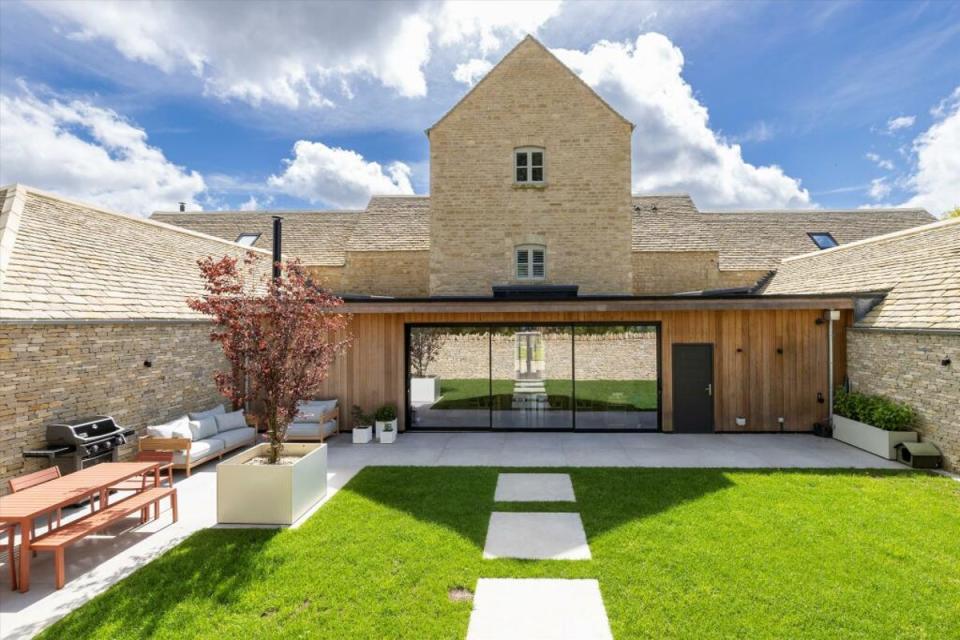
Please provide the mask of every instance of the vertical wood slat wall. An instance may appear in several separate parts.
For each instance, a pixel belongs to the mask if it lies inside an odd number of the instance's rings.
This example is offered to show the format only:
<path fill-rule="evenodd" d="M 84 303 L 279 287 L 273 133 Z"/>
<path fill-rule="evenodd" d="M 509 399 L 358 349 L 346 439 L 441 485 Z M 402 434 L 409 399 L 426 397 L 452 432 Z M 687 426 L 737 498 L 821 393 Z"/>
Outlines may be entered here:
<path fill-rule="evenodd" d="M 563 322 L 661 322 L 662 429 L 672 431 L 672 344 L 677 343 L 709 343 L 714 345 L 715 430 L 720 431 L 810 431 L 814 422 L 827 420 L 827 384 L 828 350 L 827 323 L 815 324 L 825 314 L 818 310 L 726 310 L 722 311 L 642 312 L 458 313 L 355 314 L 350 329 L 354 341 L 350 349 L 338 359 L 318 396 L 339 398 L 346 425 L 351 426 L 350 407 L 358 403 L 367 413 L 386 403 L 395 403 L 400 410 L 401 430 L 404 426 L 405 378 L 405 323 L 444 323 L 459 324 Z M 838 360 L 846 354 L 843 345 L 846 317 L 835 325 L 835 354 Z M 846 364 L 835 362 L 836 385 L 841 383 Z M 735 424 L 738 415 L 747 418 L 746 427 Z M 822 394 L 824 402 L 818 402 L 817 393 Z"/>

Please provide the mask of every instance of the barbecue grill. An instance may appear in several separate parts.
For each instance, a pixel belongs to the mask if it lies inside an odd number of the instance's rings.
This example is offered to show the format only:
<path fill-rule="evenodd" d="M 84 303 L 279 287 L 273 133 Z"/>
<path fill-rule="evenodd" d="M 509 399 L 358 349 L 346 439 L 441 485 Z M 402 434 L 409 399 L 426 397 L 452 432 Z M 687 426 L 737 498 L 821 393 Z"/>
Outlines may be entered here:
<path fill-rule="evenodd" d="M 32 458 L 47 458 L 51 464 L 60 467 L 61 474 L 67 474 L 103 462 L 117 461 L 120 446 L 126 444 L 128 438 L 135 435 L 135 431 L 118 425 L 111 416 L 92 416 L 65 422 L 50 424 L 46 427 L 47 444 L 45 449 L 24 451 L 24 456 Z"/>

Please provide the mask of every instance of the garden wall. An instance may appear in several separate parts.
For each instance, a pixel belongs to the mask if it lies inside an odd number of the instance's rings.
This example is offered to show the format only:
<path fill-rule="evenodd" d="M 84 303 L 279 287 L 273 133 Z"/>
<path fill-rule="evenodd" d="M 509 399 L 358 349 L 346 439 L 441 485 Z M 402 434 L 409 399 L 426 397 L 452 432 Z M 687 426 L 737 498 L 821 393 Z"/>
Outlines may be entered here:
<path fill-rule="evenodd" d="M 166 323 L 0 324 L 0 494 L 7 493 L 7 479 L 47 466 L 45 461 L 21 457 L 24 449 L 42 448 L 45 443 L 45 425 L 54 421 L 98 414 L 111 415 L 120 424 L 142 431 L 146 425 L 167 421 L 192 410 L 203 409 L 223 401 L 212 380 L 213 372 L 224 364 L 219 348 L 208 340 L 209 324 L 202 322 L 170 322 Z M 137 449 L 132 443 L 121 451 L 121 458 L 131 458 Z"/>
<path fill-rule="evenodd" d="M 657 379 L 657 347 L 656 334 L 651 332 L 595 335 L 577 335 L 575 361 L 579 380 L 620 380 Z M 484 335 L 452 335 L 447 337 L 437 358 L 428 368 L 428 374 L 448 378 L 486 378 L 488 374 L 488 338 Z M 544 334 L 545 377 L 553 379 L 570 379 L 573 363 L 570 334 Z M 496 335 L 492 336 L 492 378 L 497 379 L 514 379 L 515 341 L 514 335 Z"/>
<path fill-rule="evenodd" d="M 923 440 L 933 442 L 943 452 L 947 466 L 953 470 L 960 469 L 960 335 L 920 333 L 888 332 L 853 328 L 848 331 L 848 374 L 853 389 L 867 393 L 883 395 L 912 406 L 917 410 L 920 420 L 918 427 Z M 951 360 L 949 365 L 942 364 L 945 358 Z"/>

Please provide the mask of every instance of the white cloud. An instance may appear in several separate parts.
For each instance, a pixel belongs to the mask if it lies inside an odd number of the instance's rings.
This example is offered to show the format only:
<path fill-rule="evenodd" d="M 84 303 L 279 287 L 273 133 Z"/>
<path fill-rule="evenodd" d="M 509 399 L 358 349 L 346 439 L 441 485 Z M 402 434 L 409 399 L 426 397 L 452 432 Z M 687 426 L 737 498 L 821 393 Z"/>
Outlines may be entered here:
<path fill-rule="evenodd" d="M 636 126 L 633 136 L 633 187 L 636 192 L 688 192 L 702 208 L 806 207 L 811 205 L 810 196 L 797 179 L 788 176 L 777 165 L 755 166 L 745 161 L 739 145 L 726 143 L 709 127 L 707 110 L 696 98 L 691 87 L 682 77 L 683 53 L 666 37 L 655 32 L 640 35 L 633 43 L 599 42 L 588 51 L 558 49 L 553 52 Z"/>
<path fill-rule="evenodd" d="M 889 119 L 887 123 L 887 132 L 892 133 L 902 129 L 910 128 L 915 124 L 916 117 L 911 115 L 909 116 L 900 116 Z"/>
<path fill-rule="evenodd" d="M 535 31 L 558 10 L 559 2 L 452 2 L 440 4 L 417 2 L 353 2 L 348 5 L 328 2 L 268 3 L 212 1 L 198 2 L 162 2 L 149 0 L 133 4 L 116 0 L 91 3 L 65 1 L 37 2 L 32 6 L 62 23 L 70 38 L 108 41 L 126 58 L 148 64 L 169 74 L 184 70 L 200 78 L 207 93 L 222 99 L 235 99 L 258 105 L 269 103 L 291 108 L 307 107 L 334 108 L 337 99 L 354 95 L 347 79 L 371 79 L 409 99 L 427 95 L 427 81 L 423 70 L 433 54 L 433 43 L 486 52 L 499 48 L 502 38 L 515 39 L 518 34 Z"/>
<path fill-rule="evenodd" d="M 356 151 L 327 146 L 320 142 L 301 140 L 294 144 L 294 157 L 285 161 L 286 167 L 282 174 L 270 176 L 267 182 L 270 188 L 299 198 L 337 208 L 363 208 L 372 194 L 413 194 L 413 189 L 410 180 L 411 168 L 402 162 L 394 162 L 384 168 L 378 162 L 368 162 Z"/>
<path fill-rule="evenodd" d="M 762 120 L 751 126 L 747 131 L 742 134 L 731 137 L 734 142 L 765 142 L 771 140 L 775 134 L 775 130 L 773 126 Z"/>
<path fill-rule="evenodd" d="M 475 59 L 468 60 L 468 62 L 459 64 L 453 73 L 454 79 L 469 86 L 473 86 L 478 81 L 493 67 L 492 63 L 484 59 Z"/>
<path fill-rule="evenodd" d="M 903 204 L 909 206 L 923 207 L 935 214 L 939 214 L 960 205 L 960 85 L 931 112 L 938 118 L 931 127 L 914 139 L 912 149 L 916 157 L 915 170 L 907 179 L 907 187 L 916 194 Z"/>
<path fill-rule="evenodd" d="M 890 171 L 894 169 L 894 164 L 889 160 L 883 158 L 877 154 L 872 152 L 865 153 L 865 158 L 872 162 L 877 166 L 882 169 Z"/>
<path fill-rule="evenodd" d="M 887 181 L 887 177 L 882 177 L 871 180 L 868 192 L 869 197 L 876 201 L 877 200 L 882 200 L 888 196 L 891 193 L 892 187 Z"/>
<path fill-rule="evenodd" d="M 250 195 L 248 200 L 240 204 L 239 210 L 244 211 L 256 211 L 259 207 L 259 203 L 257 199 L 254 195 Z"/>
<path fill-rule="evenodd" d="M 56 99 L 42 100 L 22 87 L 22 95 L 0 95 L 0 184 L 19 182 L 120 211 L 145 215 L 159 209 L 174 210 L 178 201 L 191 201 L 206 188 L 203 177 L 195 171 L 189 171 L 169 161 L 161 150 L 148 144 L 146 132 L 130 123 L 115 112 L 82 100 L 62 101 Z"/>

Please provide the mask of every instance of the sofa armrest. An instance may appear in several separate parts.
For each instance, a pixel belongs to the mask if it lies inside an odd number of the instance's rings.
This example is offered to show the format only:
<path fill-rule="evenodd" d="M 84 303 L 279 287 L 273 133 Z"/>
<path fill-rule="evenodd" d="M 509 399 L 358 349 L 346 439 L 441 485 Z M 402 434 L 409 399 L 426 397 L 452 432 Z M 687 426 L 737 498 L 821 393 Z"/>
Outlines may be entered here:
<path fill-rule="evenodd" d="M 319 420 L 319 424 L 323 424 L 329 421 L 335 421 L 339 422 L 339 406 L 335 406 L 335 407 L 322 415 Z"/>
<path fill-rule="evenodd" d="M 146 436 L 139 439 L 139 447 L 141 451 L 189 451 L 192 445 L 192 441 L 187 438 L 163 438 Z"/>

